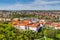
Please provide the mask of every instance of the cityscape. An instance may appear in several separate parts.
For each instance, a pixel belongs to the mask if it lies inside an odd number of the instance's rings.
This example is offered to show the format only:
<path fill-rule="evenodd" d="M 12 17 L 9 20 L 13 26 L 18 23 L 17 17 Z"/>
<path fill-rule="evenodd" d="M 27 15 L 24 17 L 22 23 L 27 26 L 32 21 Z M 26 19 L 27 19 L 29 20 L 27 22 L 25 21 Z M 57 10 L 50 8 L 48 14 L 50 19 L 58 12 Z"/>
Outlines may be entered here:
<path fill-rule="evenodd" d="M 1 35 L 1 39 L 4 39 L 5 40 L 4 38 L 5 38 L 9 40 L 9 38 L 10 38 L 10 40 L 13 39 L 15 40 L 16 37 L 16 40 L 55 40 L 55 39 L 57 40 L 57 39 L 59 40 L 60 39 L 60 11 L 59 10 L 52 10 L 52 11 L 51 10 L 21 10 L 21 11 L 8 11 L 8 10 L 2 10 L 0 11 L 0 26 L 1 26 L 0 31 L 1 33 L 4 33 Z M 9 38 L 6 37 L 8 36 Z M 25 37 L 27 37 L 27 39 Z M 6 35 L 8 35 L 6 36 Z M 4 29 L 4 30 L 3 30 Z M 11 38 L 10 37 L 11 37 Z"/>
<path fill-rule="evenodd" d="M 60 0 L 0 0 L 0 40 L 60 40 Z"/>

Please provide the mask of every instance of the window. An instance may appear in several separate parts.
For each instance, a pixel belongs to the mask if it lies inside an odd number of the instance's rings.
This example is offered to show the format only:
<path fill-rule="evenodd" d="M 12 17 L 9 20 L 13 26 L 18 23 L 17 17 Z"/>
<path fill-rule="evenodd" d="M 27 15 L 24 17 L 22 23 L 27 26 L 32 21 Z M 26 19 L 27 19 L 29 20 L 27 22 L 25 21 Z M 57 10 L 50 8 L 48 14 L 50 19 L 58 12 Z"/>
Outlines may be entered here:
<path fill-rule="evenodd" d="M 27 29 L 27 26 L 25 26 L 25 29 Z"/>

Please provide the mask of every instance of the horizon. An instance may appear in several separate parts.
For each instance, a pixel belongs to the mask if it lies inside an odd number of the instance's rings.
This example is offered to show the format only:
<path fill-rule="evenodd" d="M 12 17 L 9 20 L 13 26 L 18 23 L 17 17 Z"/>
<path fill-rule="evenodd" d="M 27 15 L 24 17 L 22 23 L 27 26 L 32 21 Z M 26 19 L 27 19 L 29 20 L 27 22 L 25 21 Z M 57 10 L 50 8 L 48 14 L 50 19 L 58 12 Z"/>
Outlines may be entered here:
<path fill-rule="evenodd" d="M 0 10 L 60 10 L 60 0 L 0 0 Z"/>

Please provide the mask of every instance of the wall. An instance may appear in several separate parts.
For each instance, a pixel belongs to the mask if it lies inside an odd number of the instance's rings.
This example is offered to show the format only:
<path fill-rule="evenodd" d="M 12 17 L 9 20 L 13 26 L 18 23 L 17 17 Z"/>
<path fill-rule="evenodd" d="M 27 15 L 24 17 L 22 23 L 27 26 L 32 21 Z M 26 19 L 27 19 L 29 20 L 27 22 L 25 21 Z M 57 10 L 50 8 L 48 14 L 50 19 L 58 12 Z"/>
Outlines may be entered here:
<path fill-rule="evenodd" d="M 29 27 L 30 30 L 37 31 L 37 28 Z"/>

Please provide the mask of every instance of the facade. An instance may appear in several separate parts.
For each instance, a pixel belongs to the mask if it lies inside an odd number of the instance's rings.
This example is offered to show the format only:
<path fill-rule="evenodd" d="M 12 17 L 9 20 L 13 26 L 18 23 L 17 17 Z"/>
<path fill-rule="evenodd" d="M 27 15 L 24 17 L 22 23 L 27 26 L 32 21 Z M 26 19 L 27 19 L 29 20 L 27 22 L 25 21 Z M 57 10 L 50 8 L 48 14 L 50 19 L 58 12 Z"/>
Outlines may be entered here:
<path fill-rule="evenodd" d="M 11 21 L 11 18 L 0 18 L 0 21 Z"/>
<path fill-rule="evenodd" d="M 43 23 L 37 22 L 35 22 L 35 23 L 30 20 L 26 19 L 24 20 L 20 20 L 20 21 L 18 20 L 14 20 L 12 24 L 14 24 L 12 25 L 18 29 L 29 30 L 38 31 L 42 26 L 43 28 Z"/>
<path fill-rule="evenodd" d="M 12 25 L 18 29 L 29 30 L 37 31 L 42 27 L 45 25 L 49 27 L 52 27 L 56 29 L 60 29 L 60 23 L 58 22 L 45 21 L 44 19 L 38 20 L 33 19 L 35 20 L 30 19 L 32 20 L 27 19 L 23 20 L 19 20 L 18 18 L 14 18 L 12 24 Z"/>
<path fill-rule="evenodd" d="M 44 24 L 50 27 L 53 27 L 55 29 L 60 29 L 60 23 L 58 22 L 47 22 Z"/>

